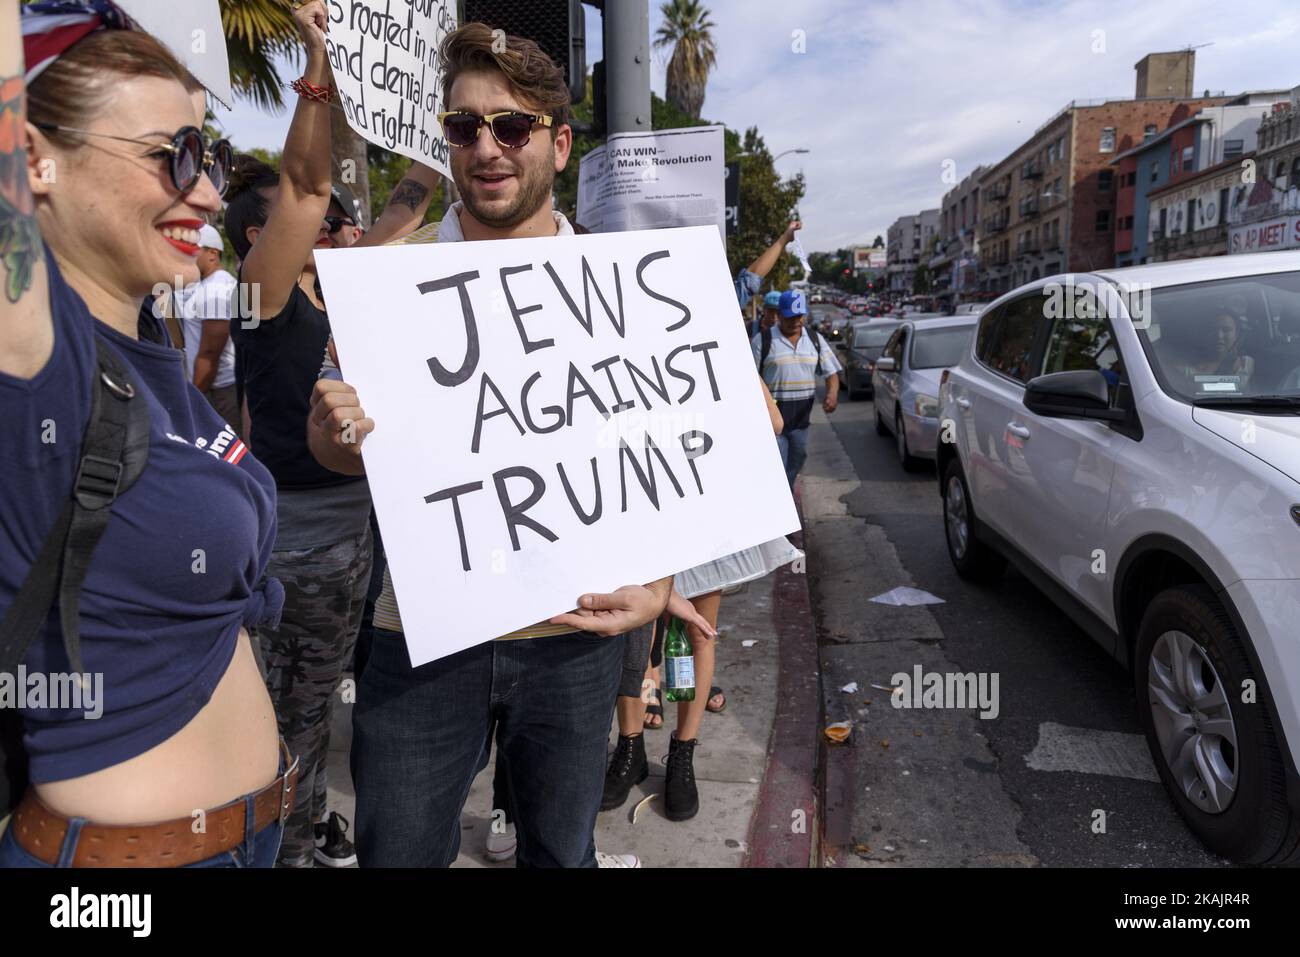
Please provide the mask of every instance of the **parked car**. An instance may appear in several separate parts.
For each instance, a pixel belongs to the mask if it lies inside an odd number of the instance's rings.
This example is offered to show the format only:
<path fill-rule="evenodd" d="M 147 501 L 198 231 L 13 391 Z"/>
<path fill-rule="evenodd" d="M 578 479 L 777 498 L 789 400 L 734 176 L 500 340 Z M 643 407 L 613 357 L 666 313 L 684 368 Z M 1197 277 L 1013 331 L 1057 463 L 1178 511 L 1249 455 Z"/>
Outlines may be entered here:
<path fill-rule="evenodd" d="M 842 364 L 845 368 L 842 376 L 845 392 L 851 401 L 859 395 L 872 393 L 872 371 L 875 363 L 898 324 L 895 320 L 870 320 L 854 322 L 844 340 Z"/>
<path fill-rule="evenodd" d="M 913 470 L 924 460 L 934 460 L 939 431 L 938 396 L 941 373 L 958 362 L 968 348 L 975 325 L 974 316 L 903 320 L 895 329 L 875 363 L 872 375 L 874 408 L 877 434 L 894 435 L 900 463 L 905 470 Z"/>
<path fill-rule="evenodd" d="M 948 552 L 959 575 L 992 581 L 1009 559 L 1132 673 L 1139 716 L 1157 772 L 1181 815 L 1208 849 L 1240 863 L 1295 863 L 1300 860 L 1300 497 L 1300 276 L 1300 252 L 1289 251 L 1180 261 L 1040 280 L 1003 295 L 980 315 L 974 342 L 940 389 L 940 417 L 953 422 L 952 441 L 939 444 L 938 463 Z M 1088 288 L 1098 309 L 1060 308 Z"/>

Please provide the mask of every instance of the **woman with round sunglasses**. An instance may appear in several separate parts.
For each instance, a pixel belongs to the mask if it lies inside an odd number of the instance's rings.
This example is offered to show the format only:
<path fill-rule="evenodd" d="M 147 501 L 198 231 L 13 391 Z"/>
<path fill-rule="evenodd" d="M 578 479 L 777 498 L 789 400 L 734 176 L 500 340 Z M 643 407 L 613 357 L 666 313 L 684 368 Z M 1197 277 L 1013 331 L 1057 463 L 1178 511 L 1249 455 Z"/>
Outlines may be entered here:
<path fill-rule="evenodd" d="M 369 583 L 373 551 L 369 487 L 363 476 L 342 475 L 319 466 L 306 444 L 310 397 L 321 371 L 329 340 L 329 322 L 316 279 L 314 254 L 317 249 L 383 243 L 420 226 L 438 174 L 414 163 L 372 229 L 356 241 L 354 200 L 343 186 L 331 183 L 330 92 L 325 44 L 327 17 L 323 2 L 314 0 L 293 11 L 306 51 L 305 75 L 293 85 L 300 96 L 285 144 L 278 173 L 244 155 L 237 158 L 234 186 L 225 219 L 227 233 L 242 263 L 240 281 L 259 295 L 248 298 L 249 311 L 235 320 L 232 331 L 250 416 L 252 450 L 271 472 L 278 486 L 278 529 L 269 571 L 285 588 L 285 605 L 278 627 L 259 629 L 258 636 L 282 736 L 303 761 L 299 799 L 286 825 L 280 856 L 282 867 L 345 866 L 355 861 L 345 819 L 327 809 L 326 767 L 329 745 L 331 705 L 345 669 L 351 665 Z"/>
<path fill-rule="evenodd" d="M 0 0 L 0 227 L 7 253 L 0 266 L 0 495 L 0 614 L 8 611 L 71 495 L 95 394 L 98 347 L 128 369 L 130 401 L 143 403 L 148 417 L 148 458 L 142 473 L 116 500 L 86 570 L 78 604 L 81 675 L 72 675 L 56 602 L 24 658 L 27 674 L 84 678 L 82 700 L 29 701 L 20 711 L 30 784 L 0 837 L 0 866 L 270 866 L 279 845 L 284 804 L 292 801 L 296 769 L 279 744 L 274 712 L 252 652 L 248 629 L 274 615 L 281 593 L 264 575 L 274 535 L 275 488 L 269 475 L 187 380 L 181 352 L 138 338 L 139 306 L 156 284 L 196 280 L 197 228 L 220 208 L 221 148 L 201 148 L 187 71 L 154 38 L 129 30 L 120 12 L 107 3 L 29 5 L 20 31 L 18 0 Z"/>

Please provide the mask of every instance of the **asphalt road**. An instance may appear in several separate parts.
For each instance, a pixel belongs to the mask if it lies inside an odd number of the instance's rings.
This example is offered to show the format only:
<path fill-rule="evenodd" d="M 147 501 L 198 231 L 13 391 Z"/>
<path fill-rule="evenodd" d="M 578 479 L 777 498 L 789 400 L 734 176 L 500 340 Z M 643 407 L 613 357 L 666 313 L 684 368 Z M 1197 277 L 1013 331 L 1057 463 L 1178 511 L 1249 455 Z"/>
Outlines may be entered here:
<path fill-rule="evenodd" d="M 805 472 L 805 511 L 811 496 L 820 496 L 823 517 L 842 503 L 843 516 L 824 517 L 810 533 L 808 566 L 823 655 L 823 685 L 829 718 L 854 715 L 836 685 L 852 676 L 876 702 L 858 712 L 857 751 L 832 757 L 832 776 L 845 779 L 828 799 L 827 852 L 836 863 L 997 863 L 1060 866 L 1214 866 L 1226 863 L 1208 854 L 1187 829 L 1154 774 L 1136 716 L 1135 692 L 1129 675 L 1013 568 L 993 588 L 971 585 L 956 577 L 945 550 L 938 485 L 932 466 L 910 475 L 898 465 L 892 440 L 875 435 L 871 399 L 843 400 L 835 413 L 814 425 L 814 453 Z M 886 671 L 914 660 L 934 669 L 999 675 L 999 714 L 987 721 L 973 711 L 940 716 L 901 729 L 885 704 L 890 698 L 868 682 L 887 683 Z M 883 609 L 867 600 L 901 584 L 909 584 L 945 600 L 921 609 Z M 880 780 L 898 767 L 917 768 L 904 786 Z M 961 842 L 962 853 L 944 855 L 934 844 Z M 895 741 L 888 763 L 881 758 L 889 744 L 876 739 L 891 732 Z M 927 831 L 915 809 L 933 809 Z M 898 750 L 904 733 L 908 751 Z"/>

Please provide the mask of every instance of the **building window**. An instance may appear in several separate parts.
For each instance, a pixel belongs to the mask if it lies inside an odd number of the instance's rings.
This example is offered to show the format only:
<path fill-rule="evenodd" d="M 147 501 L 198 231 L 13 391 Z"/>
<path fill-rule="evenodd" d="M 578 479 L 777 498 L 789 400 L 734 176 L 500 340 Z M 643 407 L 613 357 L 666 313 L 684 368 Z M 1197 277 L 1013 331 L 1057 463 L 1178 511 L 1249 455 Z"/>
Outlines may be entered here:
<path fill-rule="evenodd" d="M 1154 160 L 1150 163 L 1150 182 L 1153 183 L 1157 182 L 1159 178 L 1159 162 Z"/>
<path fill-rule="evenodd" d="M 1297 155 L 1293 161 L 1291 171 L 1290 186 L 1300 188 L 1300 155 Z"/>
<path fill-rule="evenodd" d="M 1096 232 L 1106 232 L 1110 230 L 1111 226 L 1111 211 L 1108 209 L 1102 209 L 1096 211 Z"/>
<path fill-rule="evenodd" d="M 1101 132 L 1099 147 L 1099 152 L 1106 153 L 1110 153 L 1115 151 L 1116 130 L 1114 127 L 1104 127 Z"/>
<path fill-rule="evenodd" d="M 1109 169 L 1099 171 L 1098 177 L 1098 192 L 1109 192 L 1113 186 L 1113 171 Z"/>
<path fill-rule="evenodd" d="M 1224 158 L 1225 160 L 1241 156 L 1244 150 L 1244 140 L 1240 139 L 1226 139 L 1224 142 Z"/>
<path fill-rule="evenodd" d="M 1182 167 L 1184 171 L 1190 171 L 1194 169 L 1194 146 L 1189 145 L 1183 148 L 1182 153 Z"/>

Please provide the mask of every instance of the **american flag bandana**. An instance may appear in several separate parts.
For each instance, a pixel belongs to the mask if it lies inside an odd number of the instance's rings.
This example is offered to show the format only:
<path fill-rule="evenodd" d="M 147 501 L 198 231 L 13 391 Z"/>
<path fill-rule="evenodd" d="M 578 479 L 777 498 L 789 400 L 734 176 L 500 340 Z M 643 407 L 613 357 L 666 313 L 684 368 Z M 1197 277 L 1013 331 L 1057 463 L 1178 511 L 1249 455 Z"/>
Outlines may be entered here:
<path fill-rule="evenodd" d="M 130 20 L 109 0 L 47 0 L 23 6 L 21 20 L 26 71 L 25 80 L 29 84 L 60 56 L 82 38 L 100 29 L 131 29 Z"/>

